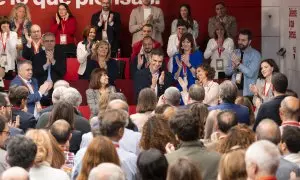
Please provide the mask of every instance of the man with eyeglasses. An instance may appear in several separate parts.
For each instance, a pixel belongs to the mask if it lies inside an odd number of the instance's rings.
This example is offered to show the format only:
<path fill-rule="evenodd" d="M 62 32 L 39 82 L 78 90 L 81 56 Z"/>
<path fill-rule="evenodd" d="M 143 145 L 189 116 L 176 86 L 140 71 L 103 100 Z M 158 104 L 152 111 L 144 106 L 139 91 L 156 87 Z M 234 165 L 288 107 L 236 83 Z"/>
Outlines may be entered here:
<path fill-rule="evenodd" d="M 39 25 L 35 24 L 31 26 L 30 31 L 31 32 L 25 32 L 25 36 L 27 41 L 27 44 L 22 46 L 24 47 L 22 53 L 23 58 L 30 60 L 32 56 L 33 56 L 43 50 L 42 45 L 42 38 L 41 29 Z"/>
<path fill-rule="evenodd" d="M 10 134 L 9 127 L 6 118 L 4 116 L 0 115 L 0 174 L 6 170 L 8 166 L 6 162 L 6 156 L 5 145 L 6 141 L 8 138 Z"/>

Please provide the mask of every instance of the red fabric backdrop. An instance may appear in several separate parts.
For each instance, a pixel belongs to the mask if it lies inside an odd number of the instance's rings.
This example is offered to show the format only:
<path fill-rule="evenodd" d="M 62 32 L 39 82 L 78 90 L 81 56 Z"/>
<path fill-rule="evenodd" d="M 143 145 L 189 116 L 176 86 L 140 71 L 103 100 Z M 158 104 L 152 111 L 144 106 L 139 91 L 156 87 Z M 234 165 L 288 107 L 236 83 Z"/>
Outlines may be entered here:
<path fill-rule="evenodd" d="M 166 27 L 163 38 L 166 45 L 170 32 L 170 27 L 172 20 L 178 16 L 178 11 L 180 4 L 187 3 L 191 5 L 193 18 L 198 21 L 200 29 L 200 35 L 197 41 L 201 49 L 205 49 L 206 45 L 205 43 L 207 39 L 207 30 L 208 18 L 214 15 L 214 4 L 216 0 L 155 0 L 159 7 L 163 10 L 165 17 L 165 27 Z M 249 28 L 254 33 L 253 47 L 260 49 L 261 45 L 261 0 L 224 0 L 228 7 L 228 13 L 236 17 L 238 25 L 238 29 L 243 28 Z M 65 0 L 4 0 L 6 1 L 0 0 L 0 9 L 1 7 L 0 15 L 8 15 L 13 5 L 10 5 L 14 2 L 29 2 L 26 4 L 30 7 L 33 23 L 39 24 L 44 32 L 48 31 L 50 27 L 50 19 L 54 17 L 57 9 L 56 5 L 50 5 L 50 3 L 65 2 L 69 2 Z M 129 17 L 132 9 L 138 5 L 134 5 L 139 0 L 112 0 L 112 9 L 120 13 L 121 15 L 122 26 L 121 31 L 121 42 L 122 56 L 129 56 L 131 49 L 131 36 L 128 30 Z M 77 41 L 81 41 L 81 32 L 86 25 L 90 23 L 90 19 L 92 14 L 99 10 L 102 7 L 97 4 L 100 0 L 71 0 L 70 8 L 73 14 L 77 19 L 78 27 L 76 34 Z M 92 5 L 88 4 L 86 5 L 82 5 L 78 10 L 75 3 L 82 2 L 95 3 Z M 35 4 L 40 2 L 47 2 L 44 9 L 42 7 Z M 121 5 L 123 4 L 129 4 L 127 5 Z"/>

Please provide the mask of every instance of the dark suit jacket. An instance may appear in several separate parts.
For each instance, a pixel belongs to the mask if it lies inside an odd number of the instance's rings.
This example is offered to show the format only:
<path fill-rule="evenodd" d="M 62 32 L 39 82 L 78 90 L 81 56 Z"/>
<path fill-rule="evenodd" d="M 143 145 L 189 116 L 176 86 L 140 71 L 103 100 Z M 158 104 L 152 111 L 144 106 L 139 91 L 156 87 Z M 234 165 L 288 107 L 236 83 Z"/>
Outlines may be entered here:
<path fill-rule="evenodd" d="M 253 130 L 255 131 L 258 125 L 263 119 L 268 118 L 273 120 L 280 126 L 282 122 L 279 115 L 279 110 L 281 102 L 286 96 L 287 95 L 281 95 L 283 96 L 279 96 L 275 97 L 271 100 L 262 104 L 259 109 L 258 112 L 255 123 L 254 122 Z"/>
<path fill-rule="evenodd" d="M 82 139 L 82 134 L 81 132 L 77 130 L 73 130 L 72 132 L 72 136 L 70 140 L 70 146 L 69 151 L 74 153 L 75 155 L 76 153 L 80 148 L 80 146 Z"/>
<path fill-rule="evenodd" d="M 113 15 L 113 24 L 111 27 L 108 23 L 107 28 L 107 32 L 108 40 L 111 46 L 112 52 L 112 57 L 116 57 L 115 56 L 119 47 L 119 40 L 121 24 L 120 14 L 116 12 L 110 11 L 110 13 L 108 17 L 109 18 L 112 13 Z M 96 38 L 98 40 L 102 40 L 102 31 L 104 27 L 104 22 L 99 28 L 98 24 L 101 11 L 98 12 L 92 15 L 91 21 L 91 25 L 97 27 Z"/>
<path fill-rule="evenodd" d="M 56 61 L 54 65 L 51 65 L 51 78 L 54 84 L 57 80 L 63 79 L 64 76 L 66 71 L 66 60 L 65 53 L 61 51 L 61 49 L 56 46 L 55 45 L 54 53 L 54 57 L 55 61 Z M 47 63 L 46 55 L 45 51 L 40 51 L 40 52 L 31 57 L 32 64 L 33 70 L 33 77 L 34 77 L 38 80 L 39 84 L 43 84 L 47 79 L 48 75 L 48 70 L 44 70 L 43 67 L 43 65 Z"/>
<path fill-rule="evenodd" d="M 33 115 L 33 114 L 26 112 L 25 112 L 20 109 L 12 108 L 12 118 L 14 121 L 19 114 L 20 118 L 20 126 L 19 128 L 23 130 L 25 132 L 30 128 L 35 128 L 36 122 L 37 122 Z"/>
<path fill-rule="evenodd" d="M 134 82 L 135 93 L 135 97 L 138 97 L 139 92 L 143 89 L 149 87 L 150 89 L 152 82 L 152 75 L 149 68 L 145 68 L 135 73 Z M 166 89 L 172 85 L 173 81 L 173 79 L 172 74 L 166 71 L 165 70 L 165 74 L 164 85 L 160 86 L 158 82 L 157 83 L 158 88 L 157 95 L 158 97 L 162 95 Z"/>
<path fill-rule="evenodd" d="M 28 112 L 32 113 L 33 115 L 34 111 L 35 105 L 36 102 L 41 100 L 42 97 L 40 95 L 38 91 L 39 89 L 38 83 L 36 79 L 35 78 L 31 78 L 31 84 L 33 88 L 34 92 L 34 94 L 29 94 L 28 98 L 27 99 L 27 104 Z M 17 76 L 11 81 L 10 86 L 14 85 L 23 86 L 27 87 L 27 86 L 23 80 L 18 76 Z"/>
<path fill-rule="evenodd" d="M 31 60 L 31 57 L 35 55 L 33 46 L 32 45 L 30 49 L 29 47 L 28 49 L 27 44 L 23 44 L 22 57 L 28 60 Z M 39 47 L 39 52 L 43 51 L 42 46 Z"/>

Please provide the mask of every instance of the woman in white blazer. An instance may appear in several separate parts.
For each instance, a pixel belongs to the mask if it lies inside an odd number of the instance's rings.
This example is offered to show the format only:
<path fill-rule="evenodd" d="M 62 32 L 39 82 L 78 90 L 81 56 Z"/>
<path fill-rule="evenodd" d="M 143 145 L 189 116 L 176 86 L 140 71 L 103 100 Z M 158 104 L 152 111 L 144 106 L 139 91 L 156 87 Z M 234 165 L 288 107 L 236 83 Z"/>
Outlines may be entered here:
<path fill-rule="evenodd" d="M 77 59 L 80 64 L 78 71 L 79 76 L 80 75 L 83 75 L 86 69 L 87 61 L 87 57 L 91 54 L 91 50 L 93 45 L 95 41 L 96 33 L 96 28 L 97 27 L 89 26 L 85 28 L 83 32 L 83 41 L 79 42 L 77 46 Z"/>
<path fill-rule="evenodd" d="M 207 59 L 211 58 L 211 62 L 210 64 L 216 71 L 214 79 L 218 79 L 219 77 L 219 72 L 225 72 L 225 68 L 228 64 L 230 59 L 230 55 L 231 53 L 234 49 L 234 43 L 232 39 L 228 37 L 225 27 L 223 23 L 221 23 L 217 25 L 214 33 L 214 38 L 210 39 L 207 45 L 206 49 L 204 53 L 204 58 Z"/>

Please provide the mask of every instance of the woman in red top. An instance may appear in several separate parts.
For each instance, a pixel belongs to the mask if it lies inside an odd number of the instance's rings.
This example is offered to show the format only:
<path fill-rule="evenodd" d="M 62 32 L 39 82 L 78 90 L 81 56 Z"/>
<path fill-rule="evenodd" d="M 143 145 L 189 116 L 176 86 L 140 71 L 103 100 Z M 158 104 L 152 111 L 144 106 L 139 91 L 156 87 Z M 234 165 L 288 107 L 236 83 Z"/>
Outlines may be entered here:
<path fill-rule="evenodd" d="M 72 14 L 67 4 L 61 2 L 58 6 L 58 10 L 56 14 L 56 16 L 51 25 L 50 31 L 55 34 L 56 38 L 56 45 L 60 46 L 67 55 L 68 56 L 76 56 L 76 46 L 74 41 L 76 28 L 76 20 L 74 16 Z"/>

